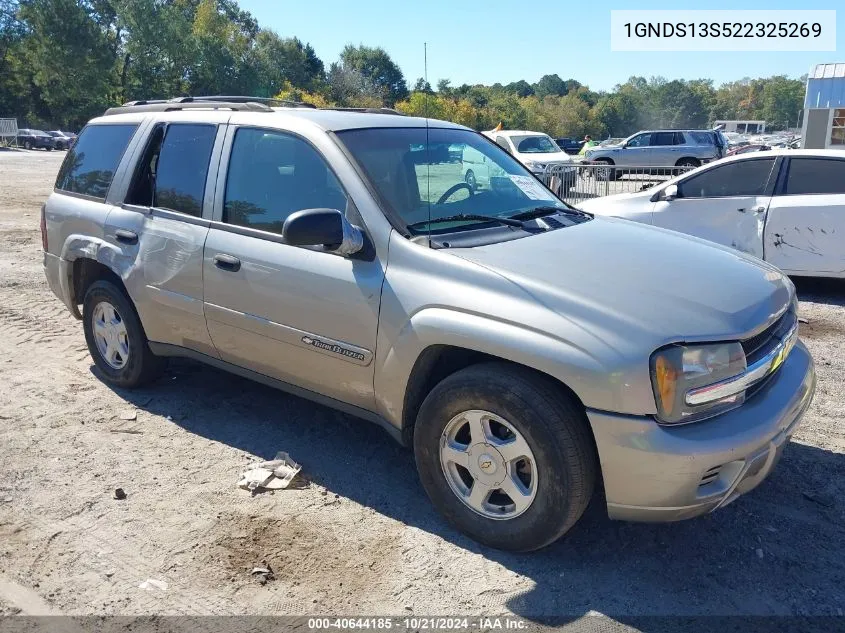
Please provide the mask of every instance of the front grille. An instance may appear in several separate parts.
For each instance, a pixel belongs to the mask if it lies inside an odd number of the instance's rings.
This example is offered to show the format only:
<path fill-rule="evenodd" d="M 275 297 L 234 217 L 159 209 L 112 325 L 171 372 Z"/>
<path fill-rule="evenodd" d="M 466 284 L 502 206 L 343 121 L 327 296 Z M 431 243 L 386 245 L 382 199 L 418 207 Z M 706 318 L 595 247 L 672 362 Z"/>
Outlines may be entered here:
<path fill-rule="evenodd" d="M 741 342 L 745 354 L 749 366 L 770 352 L 786 335 L 797 322 L 797 315 L 792 305 L 780 318 L 762 332 L 752 337 Z"/>

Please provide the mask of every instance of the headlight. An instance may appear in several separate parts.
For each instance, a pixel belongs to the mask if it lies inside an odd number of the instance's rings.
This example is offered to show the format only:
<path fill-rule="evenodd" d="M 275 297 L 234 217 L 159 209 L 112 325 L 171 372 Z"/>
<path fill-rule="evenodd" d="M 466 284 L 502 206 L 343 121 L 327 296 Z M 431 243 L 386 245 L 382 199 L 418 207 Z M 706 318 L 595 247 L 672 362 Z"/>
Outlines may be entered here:
<path fill-rule="evenodd" d="M 746 371 L 746 358 L 740 342 L 682 346 L 677 344 L 654 352 L 651 359 L 651 378 L 660 421 L 667 424 L 685 423 L 716 415 L 742 404 L 745 398 L 744 391 L 725 397 L 690 405 L 687 397 L 688 391 L 708 386 L 741 374 Z"/>
<path fill-rule="evenodd" d="M 533 161 L 525 161 L 525 164 L 529 169 L 534 170 L 544 170 L 545 168 L 545 164 Z"/>

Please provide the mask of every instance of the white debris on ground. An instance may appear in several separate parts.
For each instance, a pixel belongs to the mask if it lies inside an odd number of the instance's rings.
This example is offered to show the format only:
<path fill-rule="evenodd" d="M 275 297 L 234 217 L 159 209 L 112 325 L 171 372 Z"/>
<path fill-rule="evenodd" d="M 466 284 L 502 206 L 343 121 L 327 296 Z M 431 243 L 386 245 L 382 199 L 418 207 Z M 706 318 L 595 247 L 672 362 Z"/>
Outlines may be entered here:
<path fill-rule="evenodd" d="M 243 473 L 238 483 L 239 487 L 256 493 L 262 490 L 275 490 L 287 488 L 300 471 L 302 467 L 291 459 L 286 452 L 278 452 L 274 460 L 262 462 Z"/>

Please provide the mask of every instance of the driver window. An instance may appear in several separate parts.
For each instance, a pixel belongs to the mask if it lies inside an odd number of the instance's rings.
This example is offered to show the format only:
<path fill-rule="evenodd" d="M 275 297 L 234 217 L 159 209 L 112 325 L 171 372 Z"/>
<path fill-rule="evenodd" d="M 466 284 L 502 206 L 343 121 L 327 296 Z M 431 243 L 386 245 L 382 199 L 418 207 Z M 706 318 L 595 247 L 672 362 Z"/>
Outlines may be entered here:
<path fill-rule="evenodd" d="M 634 137 L 627 142 L 627 147 L 643 147 L 648 145 L 650 138 L 651 134 L 641 134 Z"/>
<path fill-rule="evenodd" d="M 774 158 L 737 161 L 710 169 L 678 183 L 679 198 L 706 198 L 763 195 L 771 178 L 775 162 Z"/>
<path fill-rule="evenodd" d="M 239 128 L 232 146 L 226 182 L 223 222 L 280 234 L 285 220 L 295 211 L 314 208 L 329 208 L 345 212 L 347 199 L 340 184 L 319 153 L 307 142 L 293 135 L 253 128 Z"/>

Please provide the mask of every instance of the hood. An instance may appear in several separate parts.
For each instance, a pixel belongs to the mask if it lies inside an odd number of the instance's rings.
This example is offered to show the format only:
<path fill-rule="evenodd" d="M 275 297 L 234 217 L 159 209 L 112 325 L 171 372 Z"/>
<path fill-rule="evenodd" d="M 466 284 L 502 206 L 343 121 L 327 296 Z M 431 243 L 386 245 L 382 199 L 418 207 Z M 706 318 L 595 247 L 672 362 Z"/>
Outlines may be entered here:
<path fill-rule="evenodd" d="M 774 320 L 792 300 L 793 284 L 774 267 L 736 251 L 678 233 L 628 221 L 597 217 L 584 223 L 524 238 L 476 248 L 454 249 L 452 253 L 497 273 L 523 289 L 533 300 L 618 350 L 647 345 L 651 351 L 667 343 L 741 339 L 751 336 Z"/>
<path fill-rule="evenodd" d="M 620 207 L 627 211 L 634 211 L 638 212 L 643 211 L 650 210 L 652 205 L 651 198 L 654 192 L 649 190 L 616 194 L 589 199 L 578 202 L 576 206 L 581 209 L 585 210 L 598 215 L 604 215 L 615 216 L 619 215 Z"/>
<path fill-rule="evenodd" d="M 544 153 L 517 153 L 516 157 L 522 162 L 528 161 L 546 164 L 567 163 L 572 162 L 572 157 L 561 150 L 560 152 Z"/>

